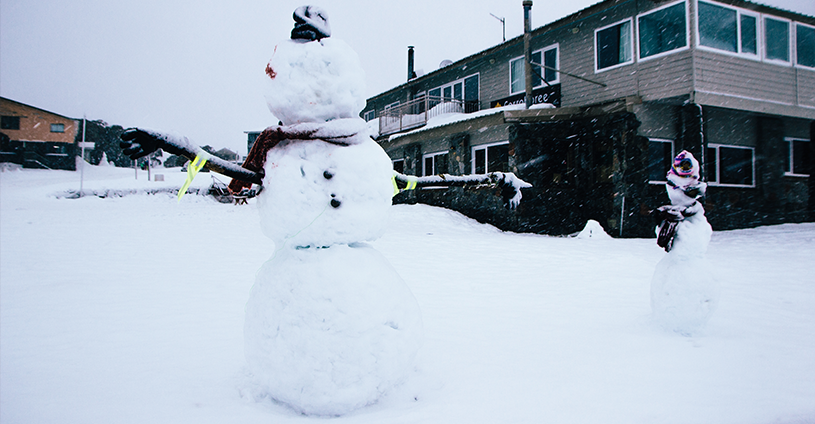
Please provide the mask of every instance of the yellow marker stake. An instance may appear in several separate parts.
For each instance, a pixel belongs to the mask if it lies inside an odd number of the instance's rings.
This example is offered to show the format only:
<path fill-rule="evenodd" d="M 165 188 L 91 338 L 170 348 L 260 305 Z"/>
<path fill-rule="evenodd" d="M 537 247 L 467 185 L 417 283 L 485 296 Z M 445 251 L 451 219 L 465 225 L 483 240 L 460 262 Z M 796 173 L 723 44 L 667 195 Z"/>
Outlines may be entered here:
<path fill-rule="evenodd" d="M 407 176 L 407 185 L 405 189 L 406 190 L 412 190 L 416 188 L 417 187 L 418 177 L 414 176 Z"/>
<path fill-rule="evenodd" d="M 405 176 L 407 180 L 406 186 L 404 190 L 412 190 L 417 187 L 418 177 L 414 176 Z M 395 170 L 392 179 L 394 190 L 393 196 L 397 195 L 400 191 L 397 184 L 396 179 L 396 172 Z"/>
<path fill-rule="evenodd" d="M 195 159 L 188 165 L 187 174 L 187 178 L 185 182 L 179 191 L 178 196 L 179 203 L 191 184 L 198 172 L 203 168 L 205 164 L 211 156 L 211 155 L 206 152 L 202 150 L 197 155 Z"/>

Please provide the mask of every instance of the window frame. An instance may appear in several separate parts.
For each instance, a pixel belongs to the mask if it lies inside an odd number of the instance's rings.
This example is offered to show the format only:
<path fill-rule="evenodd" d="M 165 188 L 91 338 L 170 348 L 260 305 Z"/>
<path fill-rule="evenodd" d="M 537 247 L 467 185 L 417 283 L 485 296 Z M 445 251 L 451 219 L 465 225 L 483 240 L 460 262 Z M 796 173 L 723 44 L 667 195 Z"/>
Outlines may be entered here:
<path fill-rule="evenodd" d="M 532 51 L 532 55 L 540 52 L 541 58 L 541 64 L 546 65 L 544 57 L 545 53 L 554 49 L 555 51 L 555 64 L 554 68 L 560 70 L 560 54 L 559 43 L 555 43 L 536 50 Z M 522 55 L 510 59 L 508 63 L 509 66 L 508 71 L 509 87 L 510 95 L 513 95 L 525 92 L 525 90 L 516 91 L 512 91 L 512 67 L 514 62 L 521 61 L 522 64 L 524 60 L 524 56 Z M 550 85 L 560 84 L 560 72 L 555 72 L 555 78 L 550 81 L 545 81 Z M 544 79 L 541 79 L 540 84 L 533 86 L 533 89 L 545 86 Z M 545 69 L 542 68 L 542 77 L 546 78 Z"/>
<path fill-rule="evenodd" d="M 795 30 L 791 32 L 794 33 L 794 37 L 790 37 L 795 39 L 792 43 L 794 48 L 793 48 L 795 59 L 795 67 L 805 69 L 811 70 L 815 70 L 815 63 L 814 66 L 803 65 L 799 63 L 798 58 L 798 27 L 806 27 L 814 31 L 815 31 L 815 26 L 806 24 L 799 22 L 795 21 L 794 29 Z"/>
<path fill-rule="evenodd" d="M 655 59 L 684 51 L 690 49 L 691 43 L 691 37 L 689 13 L 689 4 L 690 0 L 680 0 L 659 7 L 637 15 L 636 18 L 636 57 L 639 62 Z M 644 17 L 657 12 L 661 10 L 676 6 L 681 3 L 684 3 L 685 31 L 685 45 L 678 48 L 654 54 L 646 57 L 642 57 L 641 44 L 641 39 L 640 19 Z"/>
<path fill-rule="evenodd" d="M 376 118 L 376 113 L 375 109 L 370 110 L 365 112 L 364 111 L 363 118 L 366 122 L 368 122 Z"/>
<path fill-rule="evenodd" d="M 762 60 L 763 33 L 762 14 L 755 12 L 710 0 L 697 0 L 696 5 L 696 17 L 695 22 L 696 26 L 695 37 L 695 47 L 701 50 L 743 58 L 758 61 Z M 736 52 L 719 49 L 715 47 L 703 45 L 701 42 L 701 21 L 699 11 L 699 3 L 704 3 L 723 8 L 733 10 L 736 14 Z M 756 53 L 744 52 L 743 41 L 742 16 L 748 16 L 755 19 L 756 23 Z"/>
<path fill-rule="evenodd" d="M 484 150 L 484 162 L 485 175 L 491 172 L 488 167 L 489 163 L 489 157 L 488 153 L 490 147 L 500 146 L 505 145 L 509 145 L 509 139 L 504 141 L 496 142 L 484 144 L 477 145 L 471 147 L 471 174 L 476 174 L 476 150 Z"/>
<path fill-rule="evenodd" d="M 445 150 L 429 153 L 424 153 L 422 156 L 422 176 L 429 176 L 438 175 L 434 173 L 436 166 L 436 156 L 449 155 L 449 151 Z M 429 157 L 433 159 L 433 171 L 428 175 L 426 168 L 426 161 Z"/>
<path fill-rule="evenodd" d="M 650 143 L 653 142 L 666 143 L 670 143 L 671 147 L 671 151 L 670 160 L 665 169 L 665 174 L 662 180 L 651 180 L 649 174 L 649 184 L 659 185 L 667 183 L 667 175 L 668 171 L 672 165 L 672 161 L 676 154 L 676 147 L 675 140 L 664 138 L 649 138 L 649 160 L 648 167 L 650 168 L 651 163 L 650 162 Z"/>
<path fill-rule="evenodd" d="M 808 142 L 812 142 L 808 139 L 793 137 L 785 137 L 784 140 L 788 145 L 788 155 L 789 167 L 783 171 L 785 176 L 800 177 L 809 177 L 811 174 L 800 173 L 796 173 L 794 167 L 794 142 L 797 141 L 810 143 Z M 812 160 L 812 158 L 809 159 Z"/>
<path fill-rule="evenodd" d="M 64 133 L 65 131 L 65 124 L 61 123 L 54 123 L 50 124 L 50 132 L 53 133 Z"/>
<path fill-rule="evenodd" d="M 634 25 L 634 17 L 629 17 L 629 18 L 621 20 L 611 24 L 595 29 L 594 36 L 594 65 L 595 73 L 598 73 L 607 71 L 628 65 L 633 64 L 637 55 L 635 53 L 636 47 Z M 614 65 L 608 66 L 603 68 L 599 68 L 599 54 L 600 52 L 598 48 L 598 33 L 602 31 L 619 25 L 623 25 L 625 22 L 629 22 L 629 34 L 631 38 L 631 59 L 625 62 L 621 62 Z"/>
<path fill-rule="evenodd" d="M 383 110 L 388 111 L 392 109 L 397 108 L 401 105 L 401 102 L 399 101 L 395 101 L 385 106 Z"/>
<path fill-rule="evenodd" d="M 20 116 L 7 115 L 3 115 L 0 119 L 0 121 L 4 121 L 2 126 L 0 126 L 0 129 L 5 130 L 20 130 L 21 124 L 20 125 L 21 120 Z"/>
<path fill-rule="evenodd" d="M 421 92 L 422 95 L 428 95 L 428 110 L 437 105 L 449 101 L 448 99 L 461 101 L 462 106 L 462 111 L 466 113 L 466 102 L 471 101 L 480 102 L 480 85 L 481 81 L 480 72 L 476 72 L 446 83 Z M 473 95 L 467 89 L 466 81 L 472 78 L 477 78 L 477 83 L 474 92 L 474 99 L 468 100 L 468 95 Z M 459 84 L 461 88 L 460 99 L 455 96 L 455 88 Z M 451 95 L 449 98 L 443 95 L 446 88 L 450 89 Z M 432 94 L 432 92 L 438 91 L 438 96 Z M 419 98 L 419 92 L 415 98 Z M 433 99 L 436 97 L 442 100 Z"/>
<path fill-rule="evenodd" d="M 775 64 L 785 66 L 792 66 L 793 62 L 794 42 L 793 21 L 788 19 L 779 17 L 774 15 L 761 14 L 761 27 L 762 35 L 761 39 L 762 43 L 762 60 L 767 63 Z M 788 29 L 787 50 L 788 60 L 775 59 L 767 57 L 769 49 L 767 45 L 767 36 L 766 25 L 768 19 L 786 23 Z"/>
<path fill-rule="evenodd" d="M 756 188 L 756 160 L 755 147 L 723 144 L 713 143 L 709 143 L 706 147 L 706 149 L 716 149 L 715 176 L 715 182 L 712 178 L 708 163 L 704 168 L 708 185 L 712 186 L 723 187 L 748 188 Z M 720 148 L 725 148 L 748 149 L 752 151 L 752 158 L 751 169 L 752 179 L 751 184 L 747 185 L 727 183 L 721 183 L 721 168 L 720 161 L 721 159 Z M 709 161 L 708 156 L 704 160 Z"/>
<path fill-rule="evenodd" d="M 392 169 L 397 172 L 404 173 L 404 168 L 405 162 L 406 162 L 404 158 L 399 158 L 401 159 L 393 159 L 391 160 L 392 164 Z M 400 162 L 401 162 L 402 166 L 402 171 L 398 171 L 396 165 L 396 164 Z"/>

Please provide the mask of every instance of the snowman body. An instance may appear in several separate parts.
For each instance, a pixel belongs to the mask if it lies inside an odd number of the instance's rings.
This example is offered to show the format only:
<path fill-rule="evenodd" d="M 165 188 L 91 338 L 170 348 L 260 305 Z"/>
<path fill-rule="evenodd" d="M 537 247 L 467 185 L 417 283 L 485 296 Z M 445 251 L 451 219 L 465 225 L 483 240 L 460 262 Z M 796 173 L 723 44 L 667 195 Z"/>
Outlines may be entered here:
<path fill-rule="evenodd" d="M 704 215 L 704 210 L 699 206 L 700 211 L 679 223 L 672 249 L 657 264 L 651 283 L 651 307 L 654 318 L 665 329 L 685 335 L 692 335 L 706 324 L 717 307 L 720 290 L 717 282 L 713 279 L 710 267 L 705 255 L 712 231 Z"/>
<path fill-rule="evenodd" d="M 302 413 L 312 415 L 337 416 L 376 402 L 383 394 L 406 378 L 422 340 L 422 322 L 418 303 L 402 279 L 385 258 L 366 242 L 380 237 L 387 226 L 393 191 L 391 161 L 385 152 L 364 131 L 343 139 L 343 145 L 322 140 L 285 140 L 269 151 L 264 166 L 264 186 L 257 203 L 264 233 L 275 242 L 275 253 L 259 270 L 247 304 L 244 328 L 246 362 L 256 381 L 266 394 Z M 354 83 L 362 74 L 354 53 L 334 40 L 304 42 L 291 40 L 280 44 L 266 71 L 275 75 L 268 99 L 270 109 L 285 125 L 346 119 L 352 127 L 366 128 L 359 116 L 361 92 Z M 335 79 L 351 81 L 337 84 Z"/>
<path fill-rule="evenodd" d="M 668 178 L 670 182 L 667 188 L 673 206 L 683 210 L 684 219 L 678 222 L 672 248 L 657 264 L 650 287 L 652 315 L 655 321 L 665 329 L 685 335 L 692 335 L 702 328 L 709 320 L 717 307 L 720 293 L 718 282 L 714 280 L 709 264 L 705 256 L 712 233 L 712 229 L 705 216 L 703 207 L 695 198 L 687 196 L 683 190 L 694 184 L 701 184 L 689 177 L 685 178 L 669 173 Z"/>

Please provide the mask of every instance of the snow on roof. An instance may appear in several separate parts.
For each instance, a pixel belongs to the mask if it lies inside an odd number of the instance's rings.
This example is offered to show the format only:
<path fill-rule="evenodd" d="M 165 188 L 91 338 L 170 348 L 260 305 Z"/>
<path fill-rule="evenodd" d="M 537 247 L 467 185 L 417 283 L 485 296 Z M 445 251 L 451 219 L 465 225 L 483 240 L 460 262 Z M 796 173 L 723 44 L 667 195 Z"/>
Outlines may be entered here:
<path fill-rule="evenodd" d="M 500 113 L 511 110 L 525 110 L 525 104 L 514 104 L 505 106 L 486 109 L 471 113 L 446 113 L 434 116 L 427 121 L 426 125 L 410 131 L 394 134 L 389 137 L 388 141 L 404 136 L 457 123 L 475 119 L 494 114 Z M 554 105 L 546 103 L 532 105 L 531 109 L 554 108 Z"/>

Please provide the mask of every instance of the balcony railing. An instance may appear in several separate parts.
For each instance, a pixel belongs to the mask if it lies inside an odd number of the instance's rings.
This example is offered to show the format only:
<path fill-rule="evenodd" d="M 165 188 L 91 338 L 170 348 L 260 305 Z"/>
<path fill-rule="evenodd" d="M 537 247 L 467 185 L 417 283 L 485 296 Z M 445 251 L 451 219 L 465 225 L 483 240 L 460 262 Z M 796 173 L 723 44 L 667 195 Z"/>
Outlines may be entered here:
<path fill-rule="evenodd" d="M 379 115 L 379 135 L 386 135 L 400 132 L 420 127 L 426 125 L 427 121 L 433 117 L 448 113 L 469 113 L 477 111 L 479 107 L 479 101 L 465 101 L 460 99 L 430 96 L 425 96 L 383 111 Z"/>

